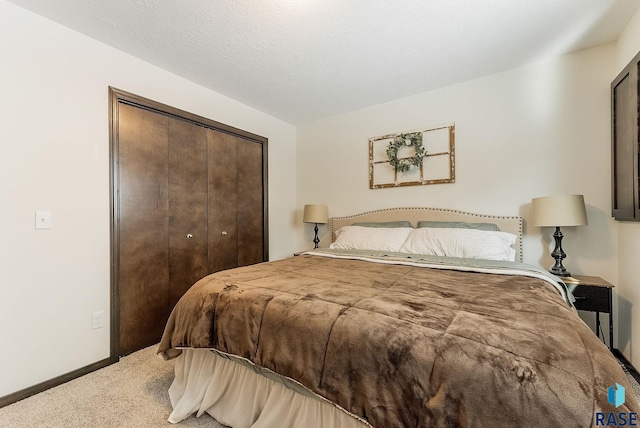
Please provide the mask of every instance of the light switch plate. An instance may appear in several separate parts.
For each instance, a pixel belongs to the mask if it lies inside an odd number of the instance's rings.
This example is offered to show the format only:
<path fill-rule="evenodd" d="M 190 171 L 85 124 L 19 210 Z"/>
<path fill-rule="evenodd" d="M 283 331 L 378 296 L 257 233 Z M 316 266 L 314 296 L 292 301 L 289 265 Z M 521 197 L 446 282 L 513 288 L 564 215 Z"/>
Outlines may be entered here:
<path fill-rule="evenodd" d="M 50 211 L 36 211 L 35 216 L 35 229 L 52 229 L 52 220 Z"/>

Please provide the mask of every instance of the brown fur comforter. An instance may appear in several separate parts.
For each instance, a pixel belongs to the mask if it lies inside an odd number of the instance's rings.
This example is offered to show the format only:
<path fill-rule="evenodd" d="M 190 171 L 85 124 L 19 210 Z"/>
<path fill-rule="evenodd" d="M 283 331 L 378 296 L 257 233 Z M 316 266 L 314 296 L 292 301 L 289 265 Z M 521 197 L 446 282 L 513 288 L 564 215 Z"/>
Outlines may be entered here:
<path fill-rule="evenodd" d="M 617 361 L 551 284 L 541 279 L 517 275 L 482 273 L 374 263 L 367 261 L 307 255 L 215 273 L 197 282 L 178 303 L 170 317 L 158 353 L 175 357 L 177 347 L 214 348 L 239 356 L 295 380 L 377 427 L 595 427 L 595 412 L 638 412 L 638 405 Z M 626 404 L 616 408 L 607 402 L 607 388 L 617 383 L 628 389 Z"/>

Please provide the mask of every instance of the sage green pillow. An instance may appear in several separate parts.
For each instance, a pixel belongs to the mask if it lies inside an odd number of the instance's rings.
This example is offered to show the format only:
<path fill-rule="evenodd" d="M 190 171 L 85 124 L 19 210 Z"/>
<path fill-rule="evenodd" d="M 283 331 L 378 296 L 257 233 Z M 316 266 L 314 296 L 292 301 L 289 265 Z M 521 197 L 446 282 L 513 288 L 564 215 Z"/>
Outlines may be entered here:
<path fill-rule="evenodd" d="M 478 223 L 456 222 L 434 221 L 418 221 L 418 228 L 455 228 L 474 229 L 488 231 L 499 231 L 498 225 L 491 223 Z"/>
<path fill-rule="evenodd" d="M 389 222 L 360 222 L 351 224 L 354 226 L 366 227 L 379 228 L 398 228 L 402 227 L 407 228 L 412 228 L 411 222 L 407 221 L 393 221 Z"/>

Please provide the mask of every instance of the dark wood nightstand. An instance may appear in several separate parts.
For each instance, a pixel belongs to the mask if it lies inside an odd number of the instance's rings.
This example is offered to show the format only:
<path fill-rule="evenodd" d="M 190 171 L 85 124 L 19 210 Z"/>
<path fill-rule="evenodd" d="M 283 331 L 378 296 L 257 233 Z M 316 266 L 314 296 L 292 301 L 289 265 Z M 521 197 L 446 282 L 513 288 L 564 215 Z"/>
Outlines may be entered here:
<path fill-rule="evenodd" d="M 596 318 L 596 335 L 600 338 L 600 313 L 604 312 L 609 314 L 609 348 L 613 350 L 613 317 L 612 294 L 613 285 L 601 278 L 593 276 L 573 275 L 572 277 L 566 278 L 562 278 L 568 286 L 576 284 L 573 294 L 576 300 L 574 303 L 576 309 L 581 310 L 595 312 Z"/>

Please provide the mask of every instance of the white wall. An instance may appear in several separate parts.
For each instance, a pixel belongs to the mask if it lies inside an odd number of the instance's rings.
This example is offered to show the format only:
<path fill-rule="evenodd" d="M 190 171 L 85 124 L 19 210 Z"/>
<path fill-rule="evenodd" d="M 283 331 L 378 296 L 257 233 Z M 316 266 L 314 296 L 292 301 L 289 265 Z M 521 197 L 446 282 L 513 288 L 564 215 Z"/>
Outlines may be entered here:
<path fill-rule="evenodd" d="M 637 261 L 640 253 L 640 224 L 628 222 L 617 222 L 619 240 L 618 244 L 619 260 L 619 280 L 617 289 L 618 301 L 618 320 L 619 326 L 627 326 L 624 331 L 619 328 L 618 347 L 636 368 L 640 368 L 640 323 L 640 266 Z M 640 11 L 637 11 L 623 32 L 617 43 L 617 66 L 610 80 L 614 79 L 618 74 L 640 50 Z"/>
<path fill-rule="evenodd" d="M 558 193 L 576 193 L 585 195 L 590 226 L 578 228 L 566 228 L 563 245 L 568 255 L 564 265 L 572 272 L 604 276 L 614 282 L 617 278 L 615 226 L 609 217 L 610 186 L 609 85 L 614 63 L 614 44 L 603 46 L 380 105 L 299 127 L 297 156 L 298 208 L 307 203 L 327 203 L 332 216 L 352 214 L 360 211 L 393 206 L 427 206 L 459 209 L 490 214 L 521 215 L 528 219 L 531 198 Z M 368 180 L 368 138 L 389 133 L 415 129 L 455 121 L 456 129 L 456 183 L 370 190 Z M 551 230 L 527 226 L 525 244 L 525 262 L 550 266 Z M 300 249 L 308 247 L 308 226 L 297 242 Z"/>
<path fill-rule="evenodd" d="M 105 310 L 108 321 L 110 289 L 108 89 L 109 85 L 269 138 L 270 255 L 272 259 L 290 255 L 295 246 L 296 229 L 290 215 L 296 210 L 295 180 L 295 127 L 141 61 L 6 2 L 0 0 L 0 79 L 3 89 L 0 99 L 0 198 L 3 204 L 0 213 L 0 340 L 0 397 L 109 357 L 109 327 L 91 331 L 91 313 Z M 34 231 L 35 210 L 50 210 L 53 214 L 53 230 Z"/>
<path fill-rule="evenodd" d="M 571 273 L 601 276 L 615 284 L 617 280 L 617 246 L 615 222 L 610 218 L 610 163 L 609 86 L 615 63 L 615 44 L 603 46 L 380 105 L 299 127 L 297 157 L 298 197 L 298 216 L 303 205 L 309 203 L 328 204 L 330 216 L 348 215 L 367 210 L 395 206 L 426 206 L 457 209 L 494 215 L 522 215 L 525 220 L 524 261 L 548 268 L 552 265 L 552 229 L 527 226 L 532 197 L 565 193 L 584 194 L 587 207 L 589 226 L 562 228 L 565 235 L 563 246 L 568 255 L 564 265 Z M 455 122 L 456 183 L 370 190 L 368 180 L 368 139 L 374 136 Z M 311 226 L 299 224 L 298 249 L 309 249 L 312 237 Z M 325 225 L 320 234 L 328 233 Z M 582 314 L 591 322 L 590 314 Z"/>

